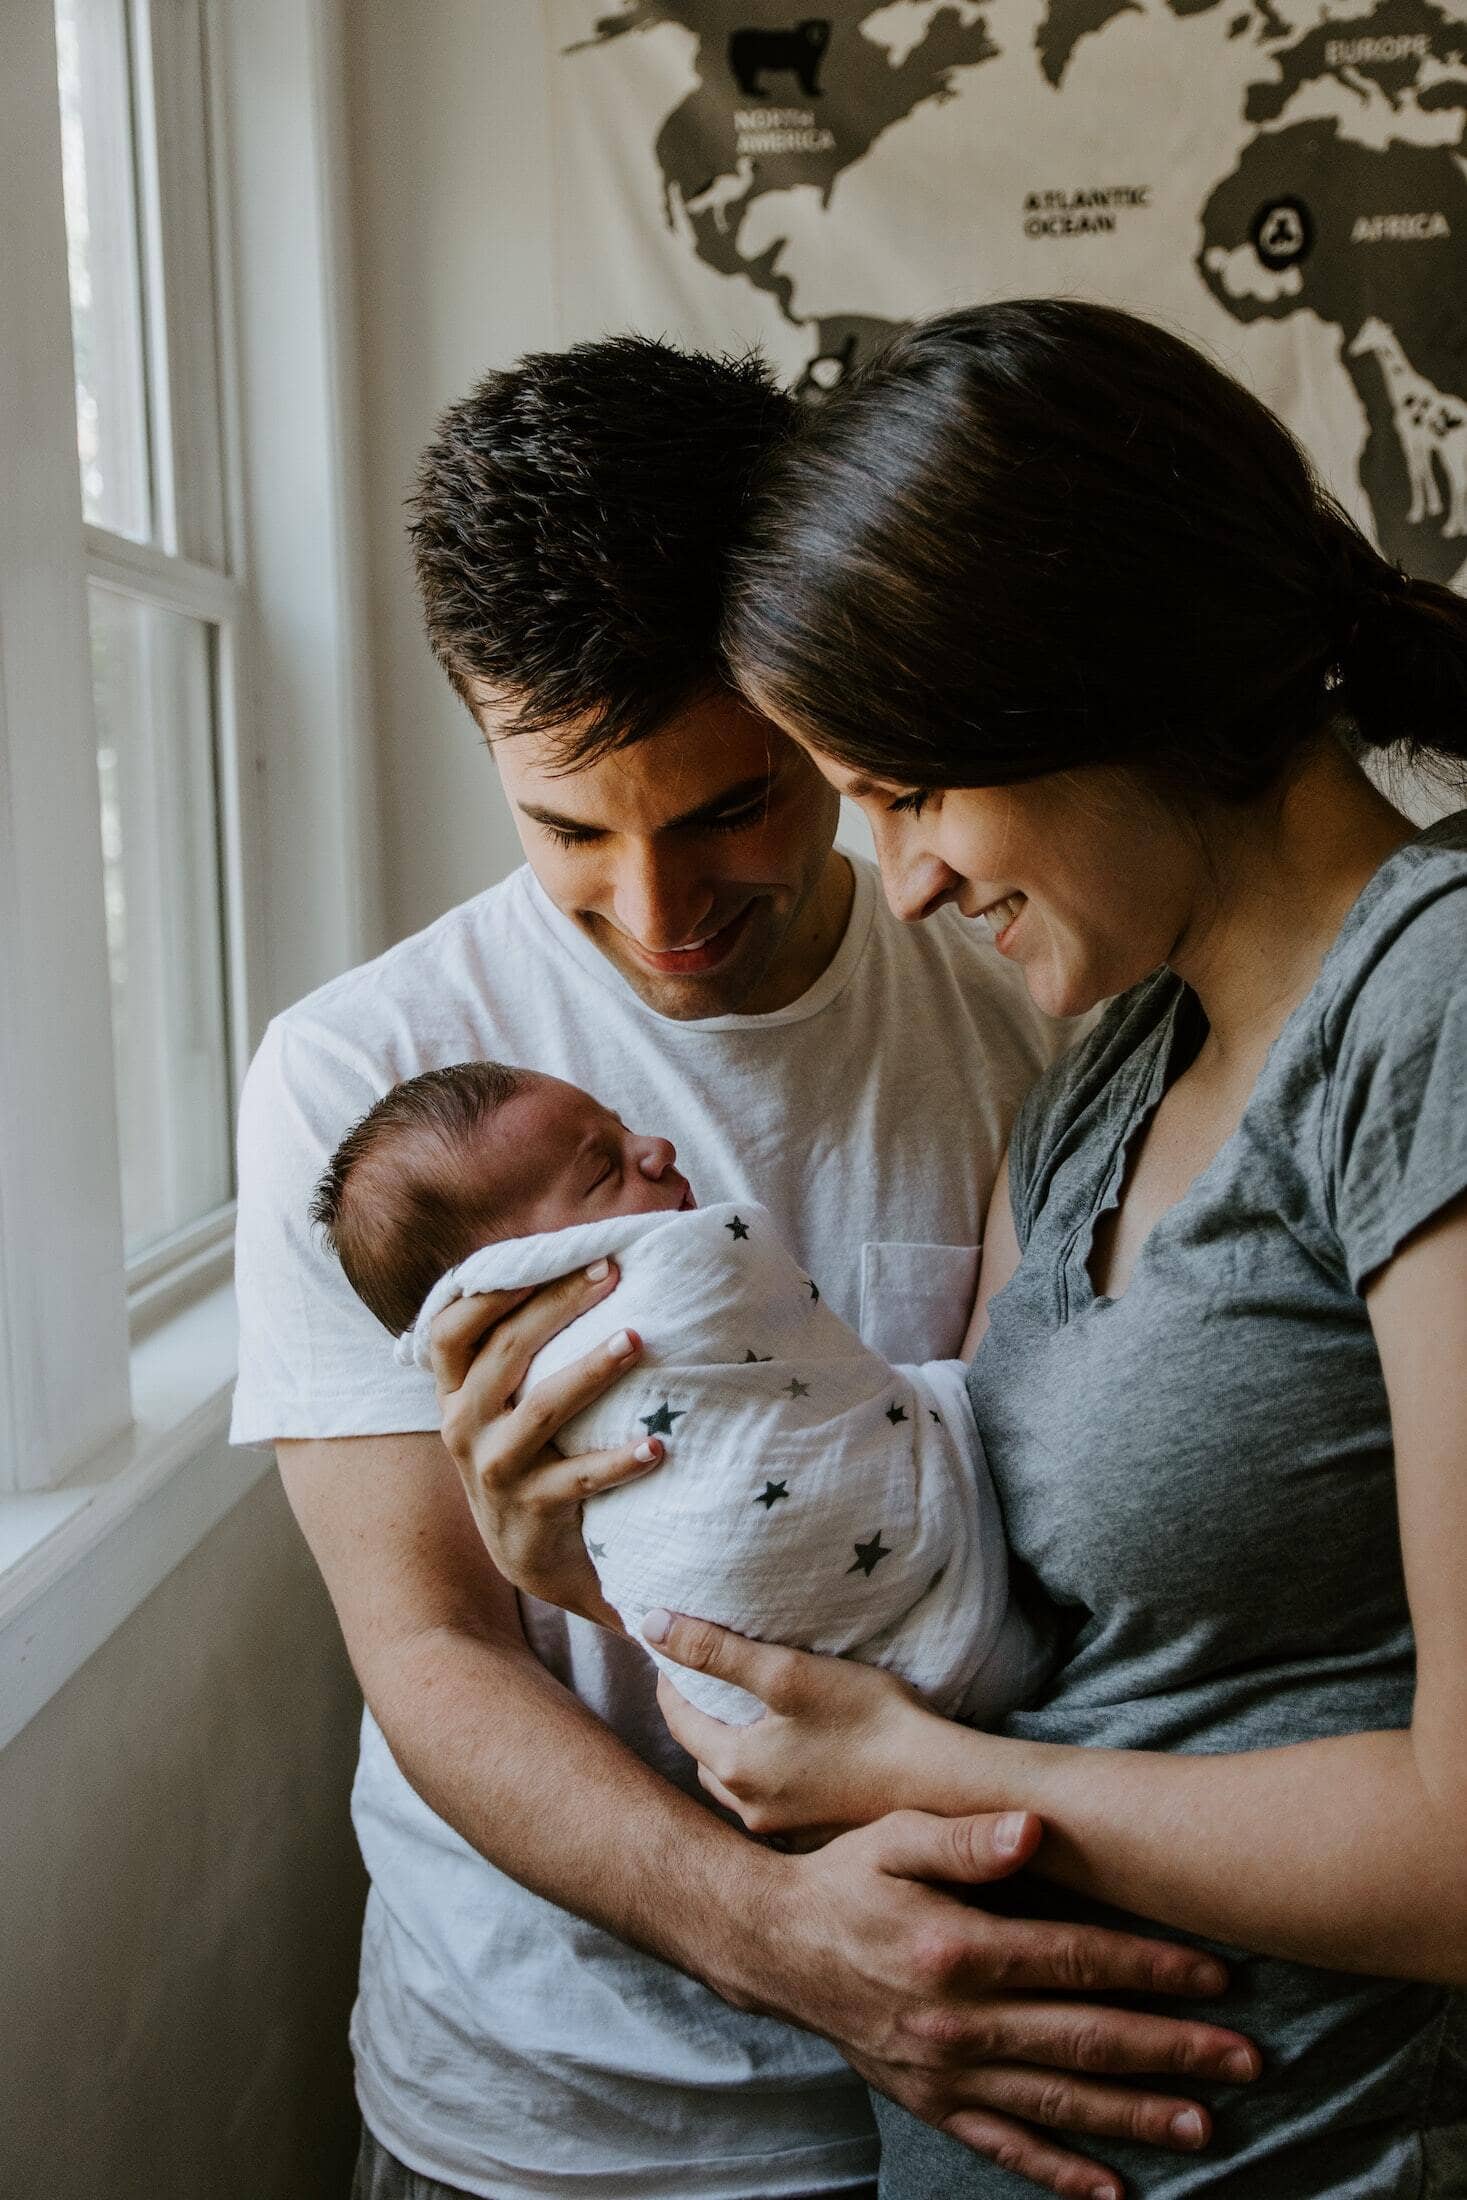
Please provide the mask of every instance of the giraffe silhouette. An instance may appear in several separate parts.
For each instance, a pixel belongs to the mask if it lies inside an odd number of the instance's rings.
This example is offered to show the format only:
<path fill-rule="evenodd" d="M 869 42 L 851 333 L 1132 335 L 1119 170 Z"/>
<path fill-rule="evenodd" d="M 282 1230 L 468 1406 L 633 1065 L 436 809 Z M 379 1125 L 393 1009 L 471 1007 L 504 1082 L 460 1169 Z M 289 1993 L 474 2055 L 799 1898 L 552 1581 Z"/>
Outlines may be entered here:
<path fill-rule="evenodd" d="M 1376 355 L 1391 405 L 1393 422 L 1406 464 L 1411 498 L 1408 523 L 1442 517 L 1443 501 L 1437 479 L 1438 466 L 1447 485 L 1448 499 L 1442 533 L 1444 538 L 1467 537 L 1467 402 L 1441 390 L 1412 366 L 1398 338 L 1382 317 L 1369 315 L 1349 347 L 1351 356 Z"/>

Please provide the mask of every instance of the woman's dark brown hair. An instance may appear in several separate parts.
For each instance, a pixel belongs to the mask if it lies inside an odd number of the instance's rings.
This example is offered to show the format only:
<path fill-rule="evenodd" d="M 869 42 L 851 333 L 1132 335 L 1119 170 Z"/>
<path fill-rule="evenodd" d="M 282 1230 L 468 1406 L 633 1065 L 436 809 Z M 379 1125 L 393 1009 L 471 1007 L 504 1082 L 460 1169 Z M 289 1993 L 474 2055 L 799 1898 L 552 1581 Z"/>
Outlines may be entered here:
<path fill-rule="evenodd" d="M 844 766 L 907 788 L 999 784 L 1100 762 L 1137 765 L 1183 789 L 1242 798 L 1268 785 L 1321 726 L 1339 720 L 1368 745 L 1467 757 L 1467 603 L 1446 588 L 1409 578 L 1380 555 L 1317 480 L 1298 444 L 1268 408 L 1186 342 L 1128 313 L 1082 302 L 1039 298 L 953 312 L 913 328 L 773 451 L 760 470 L 734 572 L 725 636 L 728 658 L 749 697 Z"/>

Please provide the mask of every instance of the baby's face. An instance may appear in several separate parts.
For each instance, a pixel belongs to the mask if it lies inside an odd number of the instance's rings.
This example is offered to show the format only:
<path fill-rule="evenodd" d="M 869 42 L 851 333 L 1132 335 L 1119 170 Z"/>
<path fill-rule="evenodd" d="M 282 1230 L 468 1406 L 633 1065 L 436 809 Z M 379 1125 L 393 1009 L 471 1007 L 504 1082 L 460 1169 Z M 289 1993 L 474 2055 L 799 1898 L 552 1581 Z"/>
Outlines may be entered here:
<path fill-rule="evenodd" d="M 589 1094 L 557 1079 L 537 1074 L 495 1114 L 484 1130 L 480 1165 L 508 1235 L 527 1236 L 620 1215 L 693 1208 L 696 1204 L 686 1178 L 674 1167 L 675 1149 L 669 1140 L 634 1133 Z"/>

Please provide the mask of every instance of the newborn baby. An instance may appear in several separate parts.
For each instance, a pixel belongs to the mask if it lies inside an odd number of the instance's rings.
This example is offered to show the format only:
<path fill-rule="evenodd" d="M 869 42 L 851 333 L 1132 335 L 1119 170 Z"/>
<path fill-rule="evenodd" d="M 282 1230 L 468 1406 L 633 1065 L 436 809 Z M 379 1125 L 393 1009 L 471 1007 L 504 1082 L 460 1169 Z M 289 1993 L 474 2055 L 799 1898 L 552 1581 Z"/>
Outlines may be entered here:
<path fill-rule="evenodd" d="M 1003 1532 L 957 1360 L 894 1370 L 825 1305 L 757 1202 L 741 1201 L 698 1209 L 668 1141 L 634 1134 L 589 1095 L 554 1078 L 485 1062 L 419 1075 L 389 1092 L 340 1145 L 312 1207 L 360 1298 L 399 1338 L 399 1355 L 427 1367 L 430 1324 L 455 1297 L 548 1281 L 609 1255 L 621 1273 L 614 1293 L 551 1340 L 529 1367 L 527 1388 L 626 1326 L 644 1341 L 639 1363 L 559 1434 L 566 1454 L 620 1445 L 644 1431 L 661 1439 L 666 1457 L 653 1473 L 585 1503 L 583 1533 L 605 1595 L 634 1637 L 655 1606 L 692 1613 L 757 1637 L 860 1658 L 894 1670 L 945 1712 L 989 1721 L 1028 1696 L 1046 1668 L 1041 1643 L 1010 1598 Z M 735 1724 L 759 1716 L 760 1704 L 726 1682 L 674 1665 L 644 1644 L 689 1701 Z"/>

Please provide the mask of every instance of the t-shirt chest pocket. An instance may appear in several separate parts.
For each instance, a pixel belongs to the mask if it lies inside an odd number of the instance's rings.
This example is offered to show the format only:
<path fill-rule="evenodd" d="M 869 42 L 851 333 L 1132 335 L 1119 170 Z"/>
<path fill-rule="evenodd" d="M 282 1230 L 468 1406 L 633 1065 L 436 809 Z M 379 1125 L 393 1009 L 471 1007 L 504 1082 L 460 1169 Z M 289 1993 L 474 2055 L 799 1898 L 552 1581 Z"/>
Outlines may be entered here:
<path fill-rule="evenodd" d="M 862 1246 L 859 1330 L 865 1344 L 895 1364 L 913 1364 L 957 1357 L 969 1319 L 976 1290 L 979 1247 L 895 1242 L 868 1242 Z"/>

